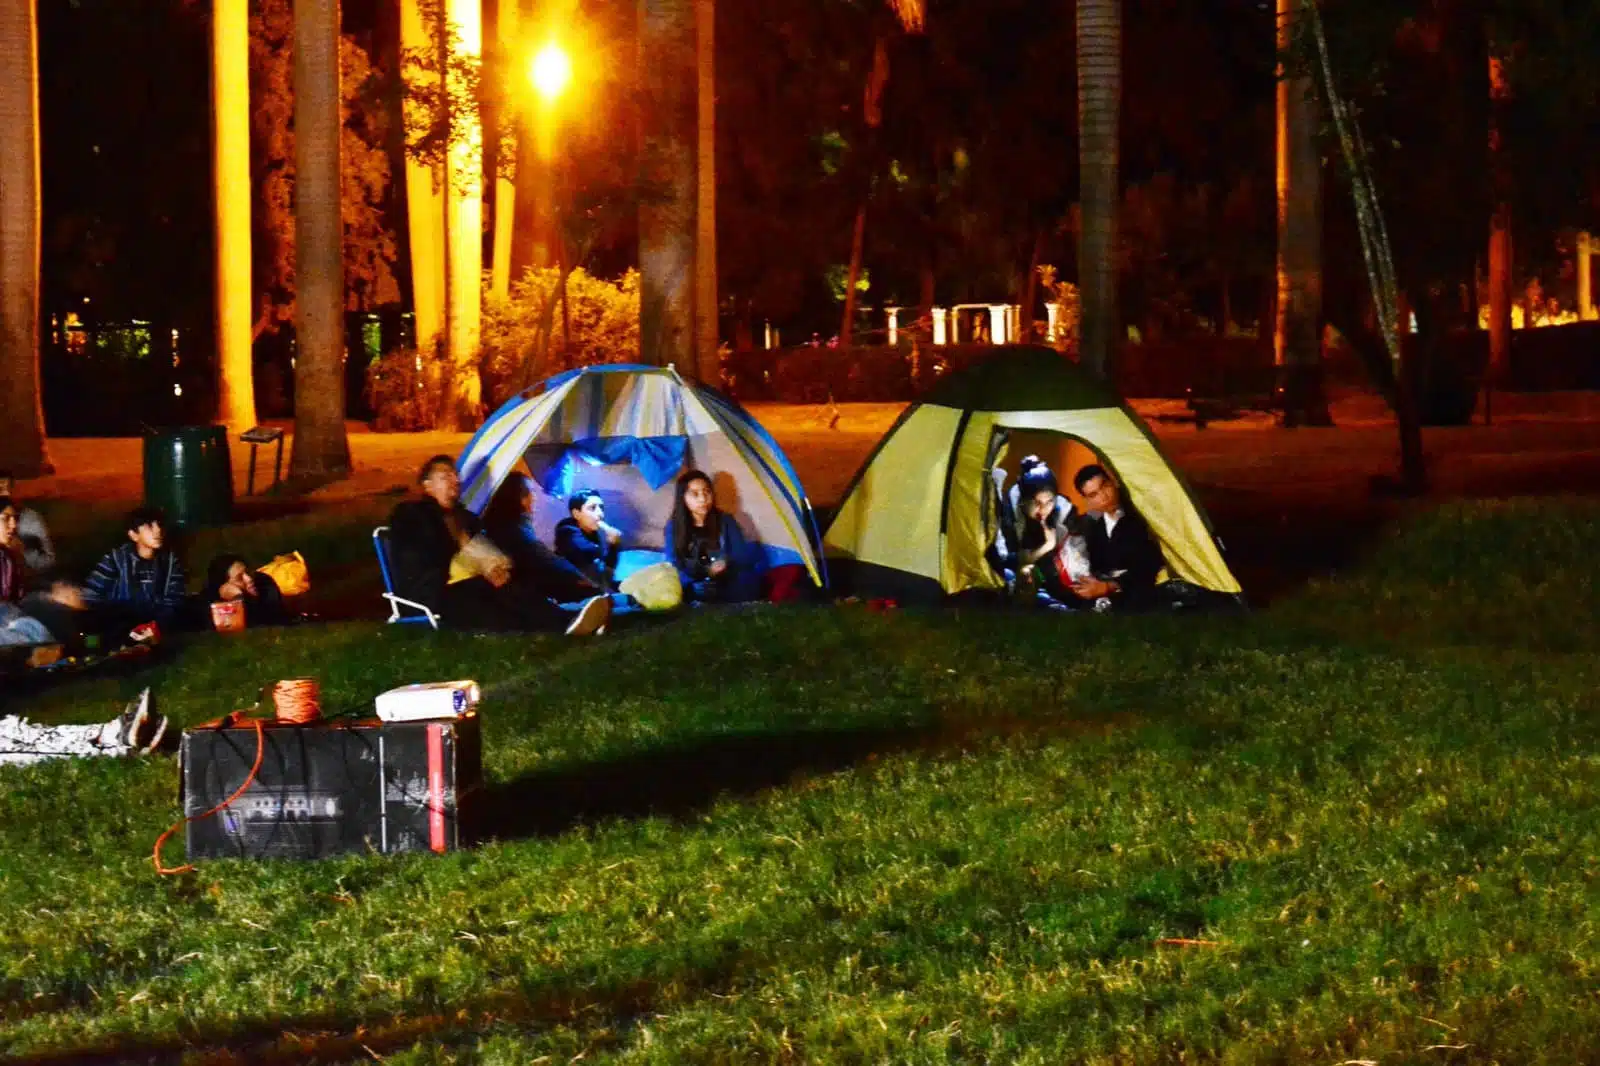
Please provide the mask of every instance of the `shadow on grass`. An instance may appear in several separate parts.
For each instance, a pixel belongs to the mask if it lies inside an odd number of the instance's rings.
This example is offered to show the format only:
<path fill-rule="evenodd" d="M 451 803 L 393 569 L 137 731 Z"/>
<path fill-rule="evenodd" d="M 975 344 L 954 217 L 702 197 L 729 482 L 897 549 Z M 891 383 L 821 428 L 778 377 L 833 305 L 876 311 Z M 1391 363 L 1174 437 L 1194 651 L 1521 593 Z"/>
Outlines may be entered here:
<path fill-rule="evenodd" d="M 492 840 L 559 835 L 577 826 L 617 818 L 660 817 L 682 819 L 708 807 L 722 797 L 747 797 L 788 783 L 798 776 L 834 773 L 880 755 L 939 745 L 942 734 L 934 721 L 917 726 L 727 735 L 627 755 L 615 760 L 535 773 L 487 787 L 484 830 Z"/>
<path fill-rule="evenodd" d="M 133 1062 L 151 1066 L 246 1063 L 257 1064 L 330 1064 L 378 1060 L 424 1042 L 437 1048 L 468 1044 L 498 1026 L 549 1027 L 612 1020 L 606 1028 L 621 1029 L 631 1019 L 654 1011 L 663 1001 L 663 990 L 670 986 L 674 998 L 714 992 L 728 983 L 738 963 L 733 956 L 721 964 L 673 975 L 666 981 L 642 979 L 583 993 L 556 987 L 531 996 L 497 993 L 471 1003 L 450 1005 L 399 1015 L 346 1016 L 330 1013 L 199 1029 L 157 1037 L 127 1036 L 83 1047 L 13 1056 L 0 1054 L 0 1064 L 38 1064 L 42 1066 L 105 1066 Z"/>

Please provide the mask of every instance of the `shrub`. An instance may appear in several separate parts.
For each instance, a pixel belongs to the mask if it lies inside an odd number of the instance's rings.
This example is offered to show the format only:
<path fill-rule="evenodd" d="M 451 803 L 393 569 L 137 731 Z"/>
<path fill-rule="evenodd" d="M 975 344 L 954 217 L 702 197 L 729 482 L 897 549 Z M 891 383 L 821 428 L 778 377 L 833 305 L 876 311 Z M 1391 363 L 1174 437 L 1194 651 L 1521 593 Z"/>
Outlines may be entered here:
<path fill-rule="evenodd" d="M 576 367 L 636 360 L 639 356 L 639 274 L 631 269 L 615 282 L 595 277 L 580 268 L 572 270 L 567 282 L 568 334 L 564 339 L 557 269 L 532 270 L 512 286 L 508 299 L 485 301 L 482 328 L 482 375 L 484 402 L 491 411 L 517 392 L 549 376 Z"/>
<path fill-rule="evenodd" d="M 368 367 L 366 389 L 368 401 L 375 414 L 373 425 L 379 432 L 414 432 L 435 429 L 443 411 L 448 380 L 444 359 L 438 354 L 423 354 L 414 349 L 399 349 L 386 354 Z"/>

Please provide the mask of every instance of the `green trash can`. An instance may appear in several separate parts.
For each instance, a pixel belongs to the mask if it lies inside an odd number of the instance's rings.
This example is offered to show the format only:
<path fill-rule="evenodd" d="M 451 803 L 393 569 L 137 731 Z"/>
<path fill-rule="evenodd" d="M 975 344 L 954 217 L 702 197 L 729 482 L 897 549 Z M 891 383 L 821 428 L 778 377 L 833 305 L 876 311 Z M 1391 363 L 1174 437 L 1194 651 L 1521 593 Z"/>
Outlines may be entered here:
<path fill-rule="evenodd" d="M 233 498 L 232 468 L 226 426 L 188 426 L 150 432 L 143 438 L 144 499 L 147 505 L 161 508 L 178 529 L 226 525 L 231 521 Z"/>

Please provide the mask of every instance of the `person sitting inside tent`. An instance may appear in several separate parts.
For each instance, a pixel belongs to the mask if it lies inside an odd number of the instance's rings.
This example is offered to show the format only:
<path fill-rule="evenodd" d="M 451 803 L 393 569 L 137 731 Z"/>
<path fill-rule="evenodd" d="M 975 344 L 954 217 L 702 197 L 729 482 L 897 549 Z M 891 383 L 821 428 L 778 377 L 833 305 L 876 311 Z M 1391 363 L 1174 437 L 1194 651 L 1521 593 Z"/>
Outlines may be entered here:
<path fill-rule="evenodd" d="M 526 476 L 513 474 L 504 482 L 491 499 L 482 516 L 484 532 L 511 560 L 513 581 L 530 593 L 543 596 L 560 603 L 578 602 L 603 593 L 604 589 L 575 565 L 556 554 L 539 539 L 535 529 L 533 516 L 534 496 L 531 482 Z"/>
<path fill-rule="evenodd" d="M 1106 469 L 1096 463 L 1081 467 L 1074 476 L 1074 485 L 1088 506 L 1088 513 L 1079 520 L 1083 545 L 1087 552 L 1087 574 L 1062 559 L 1058 566 L 1044 569 L 1045 576 L 1054 573 L 1062 580 L 1051 590 L 1055 599 L 1069 607 L 1099 610 L 1137 610 L 1150 608 L 1156 601 L 1156 580 L 1165 566 L 1164 556 L 1145 519 L 1122 499 L 1121 489 Z"/>
<path fill-rule="evenodd" d="M 291 618 L 276 580 L 266 573 L 251 571 L 243 557 L 236 554 L 225 554 L 213 558 L 208 569 L 207 580 L 199 601 L 202 607 L 218 602 L 240 602 L 244 605 L 246 624 L 253 626 L 285 625 Z"/>
<path fill-rule="evenodd" d="M 166 545 L 163 513 L 154 508 L 140 507 L 130 513 L 124 523 L 128 542 L 120 545 L 103 557 L 85 582 L 84 592 L 87 603 L 116 629 L 154 621 L 165 627 L 179 624 L 185 605 L 186 572 L 182 562 L 174 550 Z"/>
<path fill-rule="evenodd" d="M 513 563 L 485 537 L 480 536 L 478 518 L 459 503 L 460 481 L 452 458 L 440 454 L 426 461 L 418 475 L 423 497 L 397 505 L 390 518 L 390 552 L 396 594 L 435 609 L 446 627 L 474 630 L 563 630 L 569 635 L 603 634 L 612 605 L 608 597 L 594 596 L 581 604 L 575 614 L 565 611 L 550 600 L 512 585 Z"/>
<path fill-rule="evenodd" d="M 1017 483 L 1010 492 L 1008 513 L 1003 515 L 999 535 L 991 557 L 1010 588 L 1020 577 L 1025 581 L 1032 576 L 1036 565 L 1058 550 L 1065 540 L 1073 509 L 1071 503 L 1059 493 L 1056 477 L 1047 464 L 1034 455 L 1024 459 Z"/>
<path fill-rule="evenodd" d="M 734 519 L 716 507 L 714 487 L 709 476 L 698 470 L 689 470 L 677 479 L 674 509 L 665 531 L 666 550 L 683 583 L 686 601 L 701 603 L 736 603 L 760 599 L 761 577 L 757 556 Z"/>
<path fill-rule="evenodd" d="M 599 493 L 591 490 L 581 490 L 568 497 L 569 516 L 558 523 L 554 530 L 556 554 L 605 591 L 613 591 L 622 535 L 620 531 L 606 523 L 604 502 Z"/>
<path fill-rule="evenodd" d="M 17 512 L 17 537 L 20 542 L 23 560 L 29 572 L 36 578 L 48 575 L 54 570 L 56 563 L 55 551 L 46 523 L 38 512 L 21 504 L 15 494 L 15 478 L 10 470 L 0 470 L 0 497 L 7 497 L 12 500 Z"/>

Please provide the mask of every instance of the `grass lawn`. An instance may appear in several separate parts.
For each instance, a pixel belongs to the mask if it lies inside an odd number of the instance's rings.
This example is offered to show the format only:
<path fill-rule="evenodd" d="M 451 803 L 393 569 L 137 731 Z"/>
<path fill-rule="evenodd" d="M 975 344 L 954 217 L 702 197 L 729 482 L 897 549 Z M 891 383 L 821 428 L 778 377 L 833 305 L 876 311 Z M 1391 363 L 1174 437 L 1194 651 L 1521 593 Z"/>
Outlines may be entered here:
<path fill-rule="evenodd" d="M 199 640 L 141 678 L 82 680 L 34 700 L 28 713 L 57 720 L 103 719 L 146 680 L 178 721 L 195 723 L 247 703 L 272 678 L 317 674 L 332 705 L 357 706 L 396 682 L 467 675 L 487 684 L 485 754 L 501 840 L 452 856 L 204 864 L 196 876 L 157 878 L 149 847 L 177 813 L 172 760 L 62 762 L 0 774 L 0 1057 L 18 1061 L 636 1062 L 1575 1063 L 1600 1061 L 1600 638 L 1593 561 L 1600 552 L 1600 504 L 1549 501 L 1450 505 L 1413 517 L 1356 568 L 1247 618 L 1127 619 L 815 608 L 707 615 L 596 641 L 427 634 L 354 623 Z"/>

